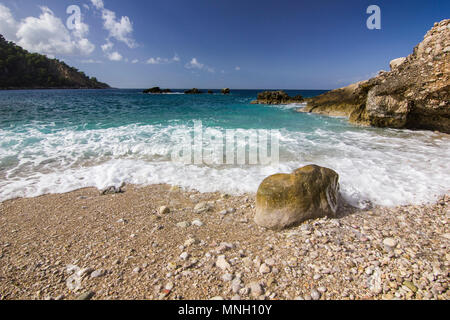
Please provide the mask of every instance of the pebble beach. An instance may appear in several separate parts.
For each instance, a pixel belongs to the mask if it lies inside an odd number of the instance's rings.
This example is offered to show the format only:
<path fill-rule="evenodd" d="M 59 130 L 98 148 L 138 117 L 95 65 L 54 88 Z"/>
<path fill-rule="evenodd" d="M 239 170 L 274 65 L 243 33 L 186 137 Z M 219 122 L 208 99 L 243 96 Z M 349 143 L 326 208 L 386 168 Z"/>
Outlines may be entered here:
<path fill-rule="evenodd" d="M 449 299 L 448 285 L 449 281 L 450 235 L 448 224 L 450 196 L 445 196 L 433 204 L 392 207 L 374 207 L 368 210 L 356 209 L 341 203 L 337 220 L 326 218 L 308 221 L 296 227 L 278 232 L 259 227 L 252 221 L 255 214 L 255 194 L 232 196 L 220 193 L 201 193 L 164 185 L 139 186 L 126 185 L 122 193 L 103 195 L 95 188 L 82 189 L 64 194 L 51 194 L 33 198 L 21 198 L 0 202 L 0 300 L 50 300 L 97 299 L 187 300 L 194 299 L 254 300 L 409 299 Z"/>

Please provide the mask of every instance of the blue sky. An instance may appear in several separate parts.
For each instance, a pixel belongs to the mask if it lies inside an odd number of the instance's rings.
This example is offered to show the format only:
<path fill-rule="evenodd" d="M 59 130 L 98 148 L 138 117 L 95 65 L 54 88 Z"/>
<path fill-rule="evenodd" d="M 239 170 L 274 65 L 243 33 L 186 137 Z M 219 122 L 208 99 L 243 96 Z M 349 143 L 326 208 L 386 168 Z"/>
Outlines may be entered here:
<path fill-rule="evenodd" d="M 142 88 L 156 86 L 172 88 L 237 88 L 331 89 L 369 78 L 381 70 L 387 70 L 392 59 L 410 54 L 434 23 L 450 16 L 450 1 L 440 0 L 416 1 L 387 1 L 371 0 L 329 1 L 321 0 L 309 1 L 191 0 L 138 1 L 108 0 L 0 0 L 0 33 L 29 50 L 56 57 L 115 87 L 124 88 Z M 381 30 L 370 30 L 366 27 L 367 7 L 374 4 L 381 8 Z M 75 30 L 67 29 L 66 19 L 71 16 L 65 12 L 70 5 L 80 6 L 82 17 L 81 22 Z"/>

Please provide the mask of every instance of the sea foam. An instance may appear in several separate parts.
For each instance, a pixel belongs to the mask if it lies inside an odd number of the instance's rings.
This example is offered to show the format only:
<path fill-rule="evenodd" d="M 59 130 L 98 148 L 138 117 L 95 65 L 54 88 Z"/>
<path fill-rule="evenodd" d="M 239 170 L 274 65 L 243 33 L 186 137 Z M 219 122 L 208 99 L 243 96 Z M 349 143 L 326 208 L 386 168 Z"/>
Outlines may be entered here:
<path fill-rule="evenodd" d="M 170 154 L 177 140 L 190 127 L 175 122 L 169 126 L 151 125 L 130 125 L 106 129 L 96 129 L 80 131 L 73 128 L 46 131 L 33 124 L 14 132 L 0 129 L 0 201 L 18 197 L 32 197 L 50 193 L 60 193 L 86 187 L 102 188 L 113 185 L 119 186 L 122 182 L 141 185 L 165 183 L 203 192 L 221 191 L 233 194 L 254 193 L 264 178 L 274 173 L 288 173 L 308 163 L 329 167 L 340 174 L 341 192 L 344 198 L 353 205 L 363 207 L 369 203 L 390 206 L 435 201 L 438 196 L 450 191 L 450 138 L 446 135 L 420 131 L 363 129 L 335 131 L 323 129 L 317 129 L 311 132 L 297 132 L 285 129 L 279 129 L 280 151 L 280 163 L 266 166 L 257 165 L 225 166 L 185 165 L 171 161 Z"/>

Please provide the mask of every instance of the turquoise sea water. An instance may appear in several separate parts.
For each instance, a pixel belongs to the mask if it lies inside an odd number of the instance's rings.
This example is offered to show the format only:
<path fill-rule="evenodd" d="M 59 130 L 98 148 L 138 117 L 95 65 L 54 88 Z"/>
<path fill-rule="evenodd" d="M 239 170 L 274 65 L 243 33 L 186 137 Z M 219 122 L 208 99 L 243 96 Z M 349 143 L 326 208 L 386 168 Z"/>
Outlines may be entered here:
<path fill-rule="evenodd" d="M 65 192 L 80 188 L 93 186 L 100 188 L 125 182 L 139 184 L 167 183 L 204 191 L 220 191 L 232 193 L 256 192 L 259 183 L 268 175 L 279 172 L 289 172 L 303 165 L 314 163 L 332 168 L 340 174 L 342 195 L 353 204 L 362 206 L 370 202 L 383 205 L 429 202 L 450 189 L 450 140 L 448 136 L 431 132 L 367 128 L 349 124 L 346 119 L 299 113 L 293 111 L 300 105 L 272 106 L 250 105 L 259 91 L 249 90 L 237 90 L 227 97 L 218 93 L 211 95 L 186 95 L 182 94 L 146 95 L 139 90 L 45 90 L 41 91 L 0 91 L 0 201 L 20 196 L 35 196 L 52 192 Z M 280 143 L 280 163 L 263 165 L 184 164 L 171 161 L 171 152 L 180 144 L 179 135 L 194 128 L 194 121 L 201 121 L 204 129 L 212 128 L 224 132 L 233 129 L 251 136 L 255 129 L 275 130 Z M 307 97 L 319 94 L 324 91 L 288 91 L 290 95 L 301 94 Z"/>

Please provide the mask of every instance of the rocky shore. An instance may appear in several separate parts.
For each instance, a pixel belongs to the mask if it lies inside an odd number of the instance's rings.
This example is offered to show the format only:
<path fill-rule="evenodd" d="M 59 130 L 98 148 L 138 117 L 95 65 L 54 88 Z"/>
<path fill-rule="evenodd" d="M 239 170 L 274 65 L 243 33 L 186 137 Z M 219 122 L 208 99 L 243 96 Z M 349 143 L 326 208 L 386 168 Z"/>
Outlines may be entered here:
<path fill-rule="evenodd" d="M 314 98 L 306 99 L 307 106 L 297 110 L 301 112 L 310 112 L 334 116 L 346 116 L 354 123 L 380 127 L 434 130 L 450 134 L 450 18 L 438 23 L 426 34 L 423 41 L 415 47 L 413 53 L 407 57 L 396 59 L 390 62 L 391 72 L 381 71 L 377 77 L 326 93 Z"/>
<path fill-rule="evenodd" d="M 389 208 L 377 207 L 363 211 L 342 205 L 334 218 L 323 218 L 307 221 L 297 227 L 277 232 L 257 226 L 253 221 L 256 211 L 255 195 L 231 196 L 218 193 L 203 194 L 165 185 L 142 187 L 128 185 L 121 188 L 122 193 L 110 192 L 103 196 L 96 188 L 84 189 L 65 194 L 53 194 L 30 199 L 14 199 L 0 204 L 0 299 L 251 299 L 449 299 L 449 262 L 450 258 L 448 221 L 450 196 L 444 197 L 435 204 Z"/>

